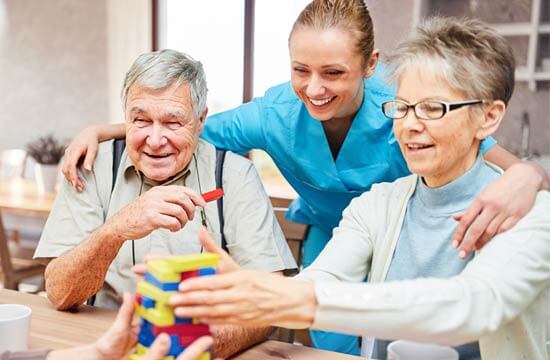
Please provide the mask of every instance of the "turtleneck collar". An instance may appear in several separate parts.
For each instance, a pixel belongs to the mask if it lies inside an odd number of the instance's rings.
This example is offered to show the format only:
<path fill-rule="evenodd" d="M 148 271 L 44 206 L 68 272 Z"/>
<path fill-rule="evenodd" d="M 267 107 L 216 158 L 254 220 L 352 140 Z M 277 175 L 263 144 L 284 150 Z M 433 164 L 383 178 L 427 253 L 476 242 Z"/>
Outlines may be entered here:
<path fill-rule="evenodd" d="M 452 213 L 461 211 L 471 204 L 475 197 L 485 188 L 487 184 L 498 176 L 498 172 L 494 169 L 485 163 L 481 154 L 478 154 L 476 160 L 471 168 L 465 173 L 448 184 L 435 188 L 431 188 L 426 185 L 421 177 L 419 177 L 415 191 L 415 195 L 427 209 L 431 209 L 439 213 L 444 212 Z"/>

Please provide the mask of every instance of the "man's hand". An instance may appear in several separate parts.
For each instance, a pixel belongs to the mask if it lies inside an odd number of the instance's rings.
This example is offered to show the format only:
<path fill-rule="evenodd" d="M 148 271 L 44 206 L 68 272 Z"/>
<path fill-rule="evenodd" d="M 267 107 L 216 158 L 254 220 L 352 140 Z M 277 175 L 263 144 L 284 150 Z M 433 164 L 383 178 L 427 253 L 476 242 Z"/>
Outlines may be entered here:
<path fill-rule="evenodd" d="M 142 195 L 137 199 L 119 211 L 105 223 L 121 240 L 135 240 L 143 238 L 155 230 L 161 228 L 167 229 L 173 232 L 178 231 L 184 227 L 188 221 L 193 219 L 195 214 L 195 208 L 198 206 L 204 207 L 206 204 L 203 198 L 192 190 L 182 186 L 171 185 L 167 186 L 156 186 Z"/>
<path fill-rule="evenodd" d="M 291 328 L 307 328 L 313 323 L 317 305 L 314 287 L 313 283 L 299 281 L 272 274 L 250 271 L 237 271 L 226 274 L 188 279 L 179 284 L 179 293 L 170 297 L 170 305 L 175 306 L 175 314 L 180 317 L 199 317 L 202 322 L 213 324 L 232 324 L 249 327 L 276 325 Z"/>
<path fill-rule="evenodd" d="M 531 165 L 523 163 L 518 163 L 509 167 L 504 174 L 486 187 L 466 210 L 453 216 L 459 223 L 453 238 L 453 246 L 459 250 L 459 256 L 464 258 L 475 249 L 480 249 L 496 235 L 510 229 L 522 218 L 526 215 L 533 206 L 541 183 L 541 177 Z"/>

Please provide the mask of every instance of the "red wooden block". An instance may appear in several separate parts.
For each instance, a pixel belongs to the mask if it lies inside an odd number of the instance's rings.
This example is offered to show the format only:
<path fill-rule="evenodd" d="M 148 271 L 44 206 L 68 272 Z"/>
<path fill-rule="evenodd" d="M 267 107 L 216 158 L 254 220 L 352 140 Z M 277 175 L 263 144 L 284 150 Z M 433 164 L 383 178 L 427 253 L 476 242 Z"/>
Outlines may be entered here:
<path fill-rule="evenodd" d="M 138 293 L 137 295 L 136 293 L 136 300 L 137 304 L 142 305 L 142 295 Z"/>
<path fill-rule="evenodd" d="M 204 193 L 201 195 L 206 202 L 208 202 L 216 200 L 220 198 L 224 195 L 223 189 L 215 189 L 215 190 L 208 192 Z"/>
<path fill-rule="evenodd" d="M 185 347 L 189 346 L 196 340 L 202 336 L 202 335 L 200 336 L 180 336 L 179 339 L 179 345 L 181 346 L 185 346 Z"/>
<path fill-rule="evenodd" d="M 154 325 L 152 330 L 154 335 L 157 336 L 161 333 L 166 333 L 171 335 L 186 336 L 193 336 L 197 337 L 209 335 L 211 334 L 208 325 L 204 324 L 174 324 L 176 325 L 164 326 L 158 326 Z"/>
<path fill-rule="evenodd" d="M 182 272 L 180 276 L 181 281 L 183 281 L 190 278 L 194 277 L 198 277 L 199 275 L 199 270 L 194 270 L 190 271 Z"/>

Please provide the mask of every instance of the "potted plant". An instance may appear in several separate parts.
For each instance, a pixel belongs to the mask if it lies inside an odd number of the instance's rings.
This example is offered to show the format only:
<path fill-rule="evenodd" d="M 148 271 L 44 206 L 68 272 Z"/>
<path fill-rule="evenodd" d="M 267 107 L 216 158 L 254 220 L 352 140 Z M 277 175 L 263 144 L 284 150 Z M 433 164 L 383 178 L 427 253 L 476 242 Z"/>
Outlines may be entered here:
<path fill-rule="evenodd" d="M 51 134 L 50 134 L 34 140 L 28 144 L 26 148 L 28 155 L 32 157 L 35 161 L 35 177 L 39 187 L 41 190 L 50 191 L 54 190 L 57 180 L 59 172 L 58 167 L 65 150 L 65 144 L 60 142 Z"/>

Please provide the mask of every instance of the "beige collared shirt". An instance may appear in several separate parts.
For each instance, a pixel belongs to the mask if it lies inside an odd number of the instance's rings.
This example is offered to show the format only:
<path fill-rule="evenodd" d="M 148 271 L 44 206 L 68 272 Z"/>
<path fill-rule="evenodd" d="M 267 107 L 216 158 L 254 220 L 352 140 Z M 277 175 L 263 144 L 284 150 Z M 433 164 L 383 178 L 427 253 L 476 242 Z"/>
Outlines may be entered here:
<path fill-rule="evenodd" d="M 79 172 L 85 186 L 84 192 L 79 193 L 65 182 L 61 188 L 46 224 L 34 256 L 38 258 L 54 258 L 76 246 L 114 214 L 154 186 L 148 181 L 144 181 L 124 151 L 119 167 L 115 186 L 111 194 L 113 146 L 111 142 L 101 143 L 92 173 Z M 243 157 L 227 152 L 223 168 L 224 210 L 224 231 L 230 255 L 244 268 L 273 272 L 297 267 L 274 215 L 270 202 L 253 165 Z M 202 250 L 198 240 L 198 231 L 202 225 L 198 207 L 195 217 L 178 232 L 173 233 L 165 229 L 157 229 L 147 236 L 134 242 L 136 264 L 142 262 L 145 254 L 182 254 L 197 253 Z M 132 241 L 126 241 L 108 269 L 104 286 L 97 296 L 96 305 L 114 307 L 120 305 L 122 291 L 135 292 L 135 282 L 132 270 Z M 193 159 L 185 170 L 160 186 L 171 184 L 182 185 L 201 193 L 215 189 L 215 166 L 216 160 L 215 147 L 200 139 Z M 221 245 L 220 228 L 216 202 L 209 202 L 205 208 L 207 227 L 214 239 Z"/>

